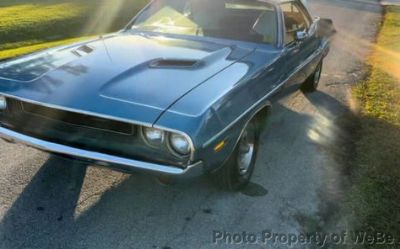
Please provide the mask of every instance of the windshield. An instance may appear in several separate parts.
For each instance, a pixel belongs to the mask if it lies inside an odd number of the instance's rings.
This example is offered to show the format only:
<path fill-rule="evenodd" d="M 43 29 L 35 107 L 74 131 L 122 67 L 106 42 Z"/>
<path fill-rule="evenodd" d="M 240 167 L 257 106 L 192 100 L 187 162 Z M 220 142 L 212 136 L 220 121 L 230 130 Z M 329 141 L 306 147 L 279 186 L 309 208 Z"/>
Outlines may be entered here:
<path fill-rule="evenodd" d="M 277 36 L 277 16 L 273 7 L 266 3 L 254 0 L 241 1 L 233 0 L 156 0 L 139 15 L 135 20 L 132 28 L 136 30 L 150 31 L 171 34 L 178 34 L 221 38 L 262 43 L 275 43 Z"/>

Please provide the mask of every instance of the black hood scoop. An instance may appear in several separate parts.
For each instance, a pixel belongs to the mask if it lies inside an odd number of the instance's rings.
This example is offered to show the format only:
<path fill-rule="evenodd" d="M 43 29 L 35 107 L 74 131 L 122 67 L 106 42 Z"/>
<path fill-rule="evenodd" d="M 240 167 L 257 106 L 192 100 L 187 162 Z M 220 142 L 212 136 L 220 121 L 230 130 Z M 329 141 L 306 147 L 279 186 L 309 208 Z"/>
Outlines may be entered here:
<path fill-rule="evenodd" d="M 150 67 L 153 68 L 177 68 L 190 69 L 199 66 L 200 62 L 201 61 L 195 60 L 190 60 L 170 59 L 158 59 L 160 60 L 155 60 L 150 63 Z"/>

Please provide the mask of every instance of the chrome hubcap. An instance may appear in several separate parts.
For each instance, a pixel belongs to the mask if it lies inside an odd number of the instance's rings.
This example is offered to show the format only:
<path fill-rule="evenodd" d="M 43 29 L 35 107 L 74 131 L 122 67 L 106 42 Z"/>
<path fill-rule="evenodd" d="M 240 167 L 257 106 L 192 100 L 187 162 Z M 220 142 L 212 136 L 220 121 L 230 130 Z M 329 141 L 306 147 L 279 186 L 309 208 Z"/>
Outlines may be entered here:
<path fill-rule="evenodd" d="M 254 148 L 255 142 L 255 132 L 248 128 L 243 133 L 239 143 L 239 151 L 237 161 L 240 175 L 246 175 L 248 172 L 250 168 L 253 159 L 255 147 Z"/>

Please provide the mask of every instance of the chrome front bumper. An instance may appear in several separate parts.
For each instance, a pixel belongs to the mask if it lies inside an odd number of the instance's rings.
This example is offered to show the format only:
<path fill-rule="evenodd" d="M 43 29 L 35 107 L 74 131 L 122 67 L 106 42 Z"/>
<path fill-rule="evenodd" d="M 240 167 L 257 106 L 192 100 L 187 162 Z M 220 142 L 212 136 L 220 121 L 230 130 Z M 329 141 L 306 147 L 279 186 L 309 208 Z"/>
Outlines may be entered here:
<path fill-rule="evenodd" d="M 203 163 L 200 161 L 194 164 L 190 165 L 186 169 L 181 169 L 171 165 L 164 165 L 146 162 L 124 158 L 101 153 L 79 149 L 42 140 L 25 135 L 0 127 L 0 138 L 1 138 L 8 142 L 22 143 L 28 146 L 36 148 L 43 151 L 70 156 L 90 161 L 99 166 L 105 166 L 119 170 L 137 172 L 135 171 L 142 172 L 158 176 L 168 176 L 180 178 L 181 177 L 195 177 L 203 174 Z"/>

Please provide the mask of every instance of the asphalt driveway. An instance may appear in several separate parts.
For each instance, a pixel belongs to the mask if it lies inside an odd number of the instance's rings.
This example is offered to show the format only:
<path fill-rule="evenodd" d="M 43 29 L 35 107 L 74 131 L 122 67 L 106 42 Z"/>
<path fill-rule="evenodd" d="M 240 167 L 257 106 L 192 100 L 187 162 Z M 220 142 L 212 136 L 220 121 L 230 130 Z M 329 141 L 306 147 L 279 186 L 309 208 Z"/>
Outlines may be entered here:
<path fill-rule="evenodd" d="M 83 165 L 72 161 L 49 156 L 44 153 L 23 146 L 0 143 L 0 249 L 29 248 L 210 248 L 288 248 L 284 240 L 274 244 L 270 239 L 266 245 L 260 241 L 254 243 L 239 241 L 238 245 L 226 243 L 219 238 L 223 235 L 246 232 L 259 235 L 265 230 L 283 234 L 324 231 L 342 231 L 346 224 L 336 213 L 347 184 L 344 169 L 347 165 L 342 156 L 348 134 L 338 122 L 354 105 L 350 97 L 349 87 L 364 76 L 366 68 L 364 62 L 381 20 L 381 6 L 374 0 L 315 0 L 309 2 L 313 14 L 332 18 L 338 31 L 334 37 L 331 52 L 325 63 L 320 91 L 306 96 L 297 90 L 275 105 L 262 137 L 261 150 L 252 184 L 243 193 L 228 193 L 219 191 L 205 179 L 169 187 L 162 186 L 150 177 L 139 175 L 128 175 Z M 311 247 L 311 244 L 295 244 L 292 248 Z M 217 241 L 213 243 L 213 234 Z"/>

